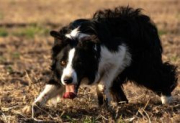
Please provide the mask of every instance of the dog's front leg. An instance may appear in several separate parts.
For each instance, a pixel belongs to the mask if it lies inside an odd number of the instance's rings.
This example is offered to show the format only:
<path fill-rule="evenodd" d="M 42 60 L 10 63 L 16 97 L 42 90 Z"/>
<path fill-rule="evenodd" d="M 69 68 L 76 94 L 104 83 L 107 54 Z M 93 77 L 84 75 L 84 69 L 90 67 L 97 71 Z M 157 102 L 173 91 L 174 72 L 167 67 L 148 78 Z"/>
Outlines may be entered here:
<path fill-rule="evenodd" d="M 112 105 L 112 101 L 111 90 L 110 91 L 113 82 L 116 77 L 117 76 L 119 72 L 117 66 L 116 68 L 114 67 L 110 69 L 104 73 L 100 81 L 101 84 L 102 82 L 105 86 L 105 93 L 107 101 L 107 102 L 109 106 Z"/>
<path fill-rule="evenodd" d="M 100 107 L 101 106 L 103 105 L 105 101 L 104 94 L 105 87 L 102 83 L 98 83 L 96 86 L 96 90 L 98 99 L 98 103 Z"/>
<path fill-rule="evenodd" d="M 50 82 L 46 84 L 44 89 L 40 94 L 35 100 L 32 106 L 32 117 L 34 117 L 37 113 L 40 107 L 41 107 L 50 99 L 57 96 L 58 94 L 62 94 L 62 93 L 64 90 L 64 88 L 58 83 L 54 81 L 52 82 L 51 80 Z"/>

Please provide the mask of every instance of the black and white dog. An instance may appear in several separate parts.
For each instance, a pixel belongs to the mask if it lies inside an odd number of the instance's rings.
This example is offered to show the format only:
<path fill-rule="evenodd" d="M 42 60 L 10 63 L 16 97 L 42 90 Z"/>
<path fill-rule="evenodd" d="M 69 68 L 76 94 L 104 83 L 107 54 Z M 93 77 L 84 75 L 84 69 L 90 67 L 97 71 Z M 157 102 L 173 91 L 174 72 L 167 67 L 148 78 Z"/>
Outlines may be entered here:
<path fill-rule="evenodd" d="M 97 93 L 100 106 L 104 101 L 104 93 L 108 103 L 123 101 L 129 102 L 128 101 L 123 91 L 122 85 L 128 81 L 134 82 L 138 85 L 143 86 L 151 90 L 160 96 L 163 104 L 169 103 L 171 99 L 171 93 L 177 84 L 176 67 L 166 62 L 162 62 L 162 48 L 157 29 L 148 16 L 141 13 L 141 9 L 135 9 L 128 7 L 118 7 L 113 10 L 106 9 L 108 10 L 97 11 L 94 15 L 92 19 L 80 19 L 76 20 L 64 27 L 59 31 L 51 31 L 50 33 L 55 39 L 54 45 L 52 48 L 52 70 L 53 74 L 51 79 L 46 85 L 44 90 L 35 101 L 33 105 L 37 105 L 41 106 L 51 98 L 64 91 L 64 87 L 66 87 L 66 92 L 70 92 L 77 93 L 79 87 L 82 81 L 85 80 L 90 84 L 95 83 L 97 86 Z"/>

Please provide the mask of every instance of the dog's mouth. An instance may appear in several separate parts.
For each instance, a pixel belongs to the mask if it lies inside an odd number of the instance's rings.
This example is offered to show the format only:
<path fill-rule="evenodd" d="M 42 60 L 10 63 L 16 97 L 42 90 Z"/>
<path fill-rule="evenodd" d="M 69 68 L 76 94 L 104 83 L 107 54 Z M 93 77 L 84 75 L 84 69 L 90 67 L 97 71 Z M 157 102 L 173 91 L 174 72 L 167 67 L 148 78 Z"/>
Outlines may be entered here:
<path fill-rule="evenodd" d="M 65 92 L 63 96 L 63 98 L 68 99 L 74 99 L 77 95 L 77 90 L 76 85 L 72 84 L 68 84 L 70 85 L 65 85 Z"/>
<path fill-rule="evenodd" d="M 78 93 L 76 91 L 76 85 L 72 84 L 68 85 L 65 85 L 66 92 Z"/>

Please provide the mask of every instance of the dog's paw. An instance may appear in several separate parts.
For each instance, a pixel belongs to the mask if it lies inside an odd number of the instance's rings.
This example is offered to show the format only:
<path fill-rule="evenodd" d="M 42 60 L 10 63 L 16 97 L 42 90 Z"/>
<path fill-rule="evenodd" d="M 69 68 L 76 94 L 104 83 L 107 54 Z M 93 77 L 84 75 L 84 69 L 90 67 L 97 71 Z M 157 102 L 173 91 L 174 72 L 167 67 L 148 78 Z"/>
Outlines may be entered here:
<path fill-rule="evenodd" d="M 173 101 L 173 97 L 171 96 L 161 96 L 161 101 L 163 105 L 171 104 Z"/>

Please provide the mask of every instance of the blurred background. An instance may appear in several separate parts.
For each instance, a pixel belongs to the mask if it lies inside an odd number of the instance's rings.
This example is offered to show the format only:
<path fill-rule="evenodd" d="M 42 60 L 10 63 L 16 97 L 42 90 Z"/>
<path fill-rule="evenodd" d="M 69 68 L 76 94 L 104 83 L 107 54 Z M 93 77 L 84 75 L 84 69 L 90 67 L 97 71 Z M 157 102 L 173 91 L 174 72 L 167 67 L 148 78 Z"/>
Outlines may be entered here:
<path fill-rule="evenodd" d="M 100 9 L 111 8 L 119 6 L 130 6 L 136 8 L 142 8 L 144 13 L 150 16 L 158 28 L 158 32 L 161 39 L 164 50 L 163 57 L 163 61 L 169 61 L 173 64 L 180 66 L 180 0 L 0 0 L 0 122 L 26 122 L 24 121 L 32 115 L 26 108 L 32 103 L 35 98 L 43 88 L 50 75 L 51 53 L 51 48 L 54 40 L 49 35 L 49 30 L 58 30 L 63 26 L 78 18 L 91 18 L 94 12 Z M 178 104 L 174 103 L 171 108 L 157 105 L 159 98 L 154 94 L 152 92 L 145 89 L 139 88 L 129 82 L 125 87 L 125 91 L 129 98 L 130 104 L 121 107 L 121 109 L 116 118 L 120 121 L 125 121 L 129 118 L 134 118 L 133 121 L 141 122 L 145 122 L 150 120 L 156 122 L 180 122 L 180 107 Z M 40 118 L 44 120 L 52 120 L 58 122 L 72 121 L 93 122 L 107 122 L 114 121 L 114 116 L 110 114 L 102 109 L 97 108 L 95 95 L 91 93 L 91 89 L 84 88 L 79 92 L 79 96 L 84 98 L 78 98 L 73 102 L 59 104 L 57 108 L 48 108 L 49 114 L 45 113 Z M 175 91 L 173 92 L 176 102 L 180 102 L 180 86 L 179 84 Z M 148 101 L 151 102 L 146 110 L 147 115 L 137 113 Z M 178 76 L 180 76 L 180 70 L 178 67 Z M 68 108 L 67 104 L 70 105 Z"/>
<path fill-rule="evenodd" d="M 143 12 L 151 16 L 154 21 L 158 26 L 161 29 L 165 29 L 169 28 L 169 29 L 172 33 L 176 33 L 180 31 L 179 24 L 179 14 L 180 8 L 179 6 L 180 4 L 178 0 L 153 0 L 149 1 L 145 0 L 136 0 L 138 1 L 130 0 L 80 0 L 76 1 L 70 0 L 45 0 L 47 1 L 41 0 L 0 0 L 0 26 L 2 27 L 3 25 L 8 27 L 30 25 L 34 25 L 38 24 L 43 25 L 58 26 L 66 24 L 75 19 L 80 18 L 90 18 L 96 10 L 107 8 L 112 8 L 118 6 L 129 6 L 127 5 L 137 8 L 141 8 L 144 10 Z"/>

